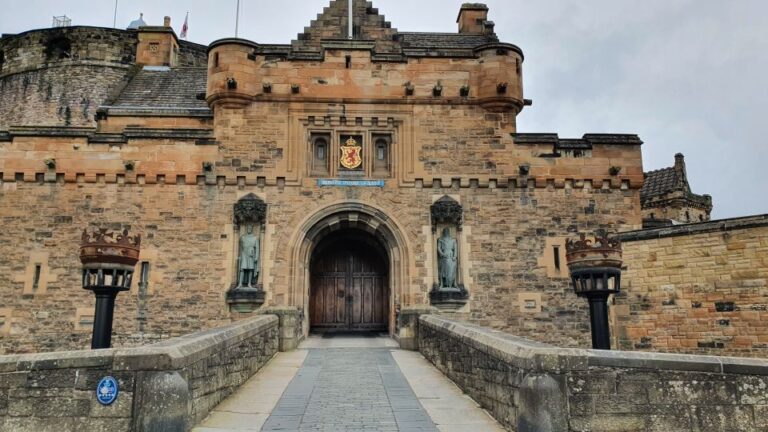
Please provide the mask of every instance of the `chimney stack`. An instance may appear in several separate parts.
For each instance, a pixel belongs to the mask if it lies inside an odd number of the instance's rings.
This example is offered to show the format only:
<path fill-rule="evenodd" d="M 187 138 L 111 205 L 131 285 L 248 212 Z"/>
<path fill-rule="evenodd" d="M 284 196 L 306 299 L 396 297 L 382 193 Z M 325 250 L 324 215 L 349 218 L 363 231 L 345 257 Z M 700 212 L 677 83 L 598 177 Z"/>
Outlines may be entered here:
<path fill-rule="evenodd" d="M 486 25 L 488 14 L 488 8 L 485 4 L 479 3 L 464 3 L 461 7 L 457 21 L 459 25 L 459 34 L 484 34 L 486 31 Z M 491 32 L 493 28 L 491 24 Z"/>
<path fill-rule="evenodd" d="M 687 175 L 684 157 L 685 156 L 681 153 L 677 153 L 675 156 L 675 163 L 674 167 L 677 172 L 681 174 L 684 179 L 686 179 Z"/>
<path fill-rule="evenodd" d="M 171 27 L 171 19 L 169 16 L 165 16 L 164 19 L 164 27 L 169 28 Z"/>

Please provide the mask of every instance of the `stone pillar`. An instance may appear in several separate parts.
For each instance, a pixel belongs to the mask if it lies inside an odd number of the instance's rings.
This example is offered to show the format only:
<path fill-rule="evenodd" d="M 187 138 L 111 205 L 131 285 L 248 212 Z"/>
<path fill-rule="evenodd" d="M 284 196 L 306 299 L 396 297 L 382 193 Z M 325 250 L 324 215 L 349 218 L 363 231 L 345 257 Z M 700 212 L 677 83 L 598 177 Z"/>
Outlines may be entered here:
<path fill-rule="evenodd" d="M 419 317 L 422 315 L 438 313 L 438 309 L 430 306 L 418 305 L 420 306 L 411 306 L 403 307 L 397 317 L 397 339 L 402 349 L 415 351 L 419 351 Z"/>
<path fill-rule="evenodd" d="M 281 306 L 274 306 L 260 310 L 259 314 L 270 315 L 276 315 L 279 319 L 279 348 L 280 352 L 284 352 L 291 351 L 297 348 L 303 336 L 302 328 L 303 318 L 303 312 L 295 307 Z"/>

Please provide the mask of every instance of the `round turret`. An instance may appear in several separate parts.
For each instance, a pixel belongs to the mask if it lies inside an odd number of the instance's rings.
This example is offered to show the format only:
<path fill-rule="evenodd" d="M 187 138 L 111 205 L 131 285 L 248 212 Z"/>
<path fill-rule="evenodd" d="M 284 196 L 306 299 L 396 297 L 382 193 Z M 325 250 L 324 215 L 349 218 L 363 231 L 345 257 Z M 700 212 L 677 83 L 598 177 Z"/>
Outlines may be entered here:
<path fill-rule="evenodd" d="M 248 105 L 256 94 L 260 92 L 262 88 L 261 80 L 255 74 L 253 50 L 258 47 L 257 43 L 242 39 L 229 38 L 216 41 L 209 46 L 208 57 L 207 101 L 210 106 L 219 105 L 230 107 L 239 107 Z"/>
<path fill-rule="evenodd" d="M 522 68 L 523 58 L 522 51 L 516 46 L 509 44 L 496 43 L 482 46 L 474 50 L 480 57 L 481 67 L 477 77 L 477 96 L 480 100 L 480 104 L 486 109 L 493 112 L 502 112 L 513 111 L 519 114 L 525 103 L 523 96 L 522 77 Z"/>

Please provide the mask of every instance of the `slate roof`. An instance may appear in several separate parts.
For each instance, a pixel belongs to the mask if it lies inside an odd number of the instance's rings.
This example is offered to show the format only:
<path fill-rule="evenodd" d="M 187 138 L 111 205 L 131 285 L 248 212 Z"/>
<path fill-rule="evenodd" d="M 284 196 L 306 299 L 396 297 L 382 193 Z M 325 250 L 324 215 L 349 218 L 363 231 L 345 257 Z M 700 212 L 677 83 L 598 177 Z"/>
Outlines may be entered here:
<path fill-rule="evenodd" d="M 641 205 L 651 205 L 659 199 L 664 200 L 666 195 L 678 191 L 683 192 L 684 199 L 691 204 L 711 209 L 712 204 L 710 195 L 700 195 L 692 193 L 687 177 L 685 165 L 684 156 L 679 153 L 675 155 L 676 160 L 675 166 L 656 170 L 644 173 L 645 178 L 641 192 Z"/>
<path fill-rule="evenodd" d="M 207 68 L 144 68 L 137 73 L 111 105 L 115 108 L 165 108 L 188 109 L 208 109 L 206 101 L 197 99 L 197 93 L 206 93 Z"/>
<path fill-rule="evenodd" d="M 397 37 L 402 43 L 403 48 L 427 48 L 450 49 L 472 49 L 485 44 L 498 42 L 498 38 L 494 35 L 486 35 L 443 33 L 430 33 L 400 32 Z"/>
<path fill-rule="evenodd" d="M 678 171 L 673 167 L 669 167 L 645 173 L 645 177 L 641 193 L 642 200 L 644 201 L 648 199 L 664 195 L 675 190 L 680 190 L 687 187 L 687 183 L 683 177 L 678 175 Z M 686 191 L 690 192 L 690 188 Z"/>

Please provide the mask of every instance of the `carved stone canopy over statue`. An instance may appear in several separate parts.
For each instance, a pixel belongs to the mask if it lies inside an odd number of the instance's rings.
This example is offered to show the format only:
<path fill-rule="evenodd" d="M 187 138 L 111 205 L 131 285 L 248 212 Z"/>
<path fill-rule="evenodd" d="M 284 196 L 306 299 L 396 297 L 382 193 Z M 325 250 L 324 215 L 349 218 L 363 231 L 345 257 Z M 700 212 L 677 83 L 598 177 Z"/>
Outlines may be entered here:
<path fill-rule="evenodd" d="M 435 202 L 431 207 L 431 219 L 433 232 L 436 232 L 438 224 L 447 224 L 455 226 L 459 230 L 461 230 L 463 222 L 463 208 L 456 200 L 446 195 Z"/>
<path fill-rule="evenodd" d="M 251 193 L 240 199 L 234 206 L 234 225 L 241 226 L 248 224 L 259 224 L 264 222 L 266 217 L 267 204 L 255 195 Z"/>
<path fill-rule="evenodd" d="M 458 249 L 456 240 L 451 236 L 448 228 L 444 228 L 441 236 L 437 242 L 438 265 L 439 283 L 439 288 L 457 288 L 456 278 L 457 270 L 457 259 Z"/>

